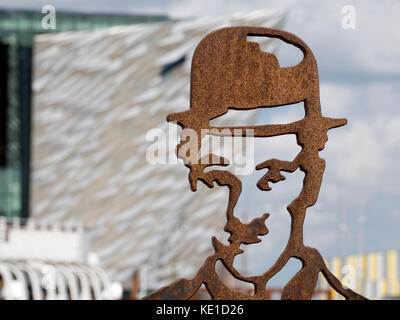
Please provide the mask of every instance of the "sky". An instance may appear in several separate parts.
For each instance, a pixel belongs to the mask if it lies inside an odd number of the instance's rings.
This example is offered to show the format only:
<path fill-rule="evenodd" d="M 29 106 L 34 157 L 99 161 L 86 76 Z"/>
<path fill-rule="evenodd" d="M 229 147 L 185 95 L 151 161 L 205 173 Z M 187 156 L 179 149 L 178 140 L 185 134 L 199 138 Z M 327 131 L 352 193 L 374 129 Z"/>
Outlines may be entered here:
<path fill-rule="evenodd" d="M 66 0 L 53 1 L 13 0 L 12 7 L 37 9 L 46 4 L 53 4 L 58 11 L 62 9 L 92 12 L 112 12 L 154 14 L 163 14 L 182 19 L 197 16 L 230 14 L 234 12 L 286 7 L 288 15 L 284 30 L 294 33 L 305 41 L 313 51 L 317 61 L 319 70 L 322 112 L 325 116 L 348 119 L 348 126 L 328 131 L 329 140 L 320 155 L 327 163 L 324 179 L 317 205 L 308 210 L 305 226 L 305 243 L 319 249 L 325 257 L 378 250 L 400 249 L 400 210 L 397 202 L 400 198 L 399 173 L 397 166 L 400 150 L 400 29 L 400 0 L 360 1 L 316 1 L 206 0 L 178 0 L 98 1 Z M 239 215 L 250 217 L 260 215 L 259 207 L 272 213 L 267 222 L 270 234 L 264 237 L 262 243 L 246 247 L 246 269 L 249 274 L 257 274 L 264 271 L 274 260 L 284 247 L 289 231 L 289 217 L 284 208 L 301 188 L 302 173 L 297 171 L 282 182 L 273 186 L 270 194 L 256 190 L 254 186 L 260 174 L 246 179 L 245 184 L 249 189 L 243 194 L 244 200 L 238 204 Z M 293 137 L 280 137 L 256 145 L 256 159 L 261 161 L 270 158 L 269 152 L 274 153 L 274 157 L 293 158 L 299 150 Z M 286 122 L 291 117 L 301 117 L 297 110 L 291 109 L 280 114 L 261 112 L 258 121 L 262 123 L 279 121 Z M 289 46 L 282 46 L 277 55 L 280 63 L 286 65 L 295 64 L 299 54 Z M 344 5 L 352 5 L 355 10 L 355 29 L 345 29 L 342 25 Z M 10 7 L 10 1 L 0 0 L 0 7 Z"/>

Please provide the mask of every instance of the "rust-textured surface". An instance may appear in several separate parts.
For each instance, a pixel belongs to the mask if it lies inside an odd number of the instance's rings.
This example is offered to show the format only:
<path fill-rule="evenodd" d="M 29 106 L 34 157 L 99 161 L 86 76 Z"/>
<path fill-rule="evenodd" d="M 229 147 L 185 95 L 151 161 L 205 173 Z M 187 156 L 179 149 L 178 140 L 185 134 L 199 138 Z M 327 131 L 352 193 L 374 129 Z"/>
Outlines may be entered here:
<path fill-rule="evenodd" d="M 328 270 L 320 253 L 316 249 L 303 245 L 303 226 L 307 208 L 316 204 L 326 163 L 319 155 L 327 140 L 327 133 L 329 129 L 346 125 L 346 119 L 334 119 L 323 117 L 321 113 L 317 64 L 311 51 L 305 43 L 296 36 L 287 32 L 264 28 L 250 27 L 232 27 L 214 31 L 205 37 L 198 46 L 192 59 L 191 92 L 190 109 L 184 112 L 168 115 L 168 121 L 175 121 L 183 128 L 189 128 L 197 131 L 201 143 L 201 129 L 223 129 L 209 126 L 210 120 L 225 114 L 230 109 L 272 108 L 304 101 L 305 117 L 299 121 L 286 124 L 263 125 L 251 127 L 229 127 L 228 129 L 243 129 L 241 135 L 245 136 L 245 129 L 254 129 L 254 137 L 269 137 L 288 134 L 295 134 L 302 149 L 293 161 L 270 159 L 256 166 L 257 170 L 268 169 L 267 173 L 260 179 L 257 185 L 259 189 L 267 191 L 271 189 L 269 182 L 276 183 L 284 179 L 282 172 L 293 172 L 298 169 L 304 172 L 303 188 L 297 197 L 288 205 L 287 209 L 291 217 L 291 230 L 287 246 L 270 269 L 258 276 L 242 276 L 233 265 L 234 257 L 242 252 L 239 245 L 260 242 L 259 236 L 267 234 L 268 230 L 265 224 L 268 213 L 246 224 L 240 221 L 233 213 L 241 191 L 241 182 L 234 174 L 223 170 L 204 170 L 209 166 L 222 164 L 222 158 L 209 154 L 210 164 L 196 163 L 197 154 L 188 154 L 182 147 L 191 141 L 183 136 L 178 148 L 178 156 L 184 160 L 186 166 L 190 169 L 189 178 L 191 189 L 195 190 L 199 180 L 212 188 L 214 183 L 229 187 L 229 201 L 226 213 L 227 221 L 224 230 L 230 233 L 229 245 L 225 245 L 213 237 L 211 241 L 216 252 L 207 258 L 193 279 L 181 279 L 149 295 L 146 299 L 190 299 L 203 283 L 213 299 L 265 299 L 265 291 L 269 280 L 279 272 L 293 256 L 302 262 L 302 268 L 284 287 L 281 299 L 310 299 L 315 289 L 319 273 L 323 274 L 329 285 L 346 299 L 366 299 L 360 295 L 342 285 L 340 281 Z M 247 41 L 247 36 L 264 36 L 280 39 L 299 48 L 303 53 L 303 59 L 297 66 L 281 68 L 275 55 L 261 51 L 258 44 Z M 255 289 L 252 295 L 239 292 L 227 287 L 216 273 L 215 266 L 217 261 L 221 261 L 228 271 L 237 279 L 254 284 Z"/>

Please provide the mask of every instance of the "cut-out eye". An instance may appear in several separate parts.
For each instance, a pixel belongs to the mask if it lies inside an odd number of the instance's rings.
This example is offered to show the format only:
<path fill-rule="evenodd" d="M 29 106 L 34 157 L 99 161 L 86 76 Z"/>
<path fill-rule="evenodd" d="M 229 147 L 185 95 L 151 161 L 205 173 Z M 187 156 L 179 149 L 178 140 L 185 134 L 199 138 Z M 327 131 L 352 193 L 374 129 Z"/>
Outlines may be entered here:
<path fill-rule="evenodd" d="M 272 53 L 275 55 L 278 60 L 281 67 L 291 67 L 296 65 L 300 63 L 303 59 L 304 55 L 300 49 L 279 39 L 263 36 L 256 36 L 250 35 L 246 37 L 248 42 L 254 42 L 258 43 L 261 50 L 265 52 Z"/>

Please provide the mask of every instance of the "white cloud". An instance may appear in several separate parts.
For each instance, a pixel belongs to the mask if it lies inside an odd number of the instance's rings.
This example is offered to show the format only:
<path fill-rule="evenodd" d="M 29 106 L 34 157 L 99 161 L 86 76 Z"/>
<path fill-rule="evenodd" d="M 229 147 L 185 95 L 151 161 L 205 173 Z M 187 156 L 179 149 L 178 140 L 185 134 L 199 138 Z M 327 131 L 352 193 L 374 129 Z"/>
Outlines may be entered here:
<path fill-rule="evenodd" d="M 280 0 L 282 1 L 275 0 L 271 1 L 257 0 L 244 1 L 238 0 L 224 0 L 220 1 L 208 0 L 187 0 L 185 1 L 180 1 L 172 2 L 168 10 L 169 14 L 173 17 L 179 17 L 206 16 L 223 15 L 243 11 L 248 11 L 264 9 L 280 8 L 285 7 L 292 3 L 296 2 L 293 0 Z"/>
<path fill-rule="evenodd" d="M 327 117 L 338 118 L 344 118 L 349 116 L 354 100 L 354 89 L 351 85 L 347 84 L 334 83 L 330 82 L 322 82 L 320 85 L 320 93 L 321 107 L 323 115 Z"/>
<path fill-rule="evenodd" d="M 396 180 L 392 177 L 398 177 L 395 168 L 399 154 L 400 130 L 400 112 L 394 108 L 400 99 L 400 95 L 397 91 L 397 83 L 390 84 L 366 83 L 352 86 L 336 84 L 322 85 L 323 96 L 326 100 L 325 105 L 328 110 L 323 113 L 333 117 L 347 117 L 349 122 L 347 126 L 329 132 L 330 139 L 323 154 L 330 159 L 328 166 L 334 167 L 335 179 L 340 183 L 344 183 L 353 187 L 358 185 L 368 196 L 371 183 L 376 187 L 399 192 Z M 335 103 L 338 107 L 338 113 L 334 112 Z"/>

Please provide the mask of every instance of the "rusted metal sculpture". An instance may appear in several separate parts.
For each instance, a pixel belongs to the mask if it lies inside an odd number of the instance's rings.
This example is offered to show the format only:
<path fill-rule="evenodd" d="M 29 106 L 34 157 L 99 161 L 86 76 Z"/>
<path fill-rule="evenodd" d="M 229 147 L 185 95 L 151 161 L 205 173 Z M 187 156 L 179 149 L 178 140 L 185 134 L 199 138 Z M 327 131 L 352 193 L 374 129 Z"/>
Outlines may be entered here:
<path fill-rule="evenodd" d="M 329 129 L 346 125 L 346 119 L 334 119 L 323 117 L 321 113 L 317 65 L 312 52 L 304 42 L 296 36 L 287 32 L 258 27 L 232 27 L 217 30 L 206 36 L 199 44 L 194 54 L 192 62 L 190 110 L 169 115 L 167 121 L 175 121 L 183 128 L 191 128 L 198 134 L 199 146 L 204 135 L 201 129 L 224 129 L 209 126 L 210 120 L 227 113 L 228 109 L 244 110 L 248 109 L 277 107 L 304 101 L 305 116 L 302 120 L 286 124 L 264 125 L 249 127 L 229 127 L 228 133 L 240 128 L 245 136 L 245 129 L 254 129 L 254 137 L 269 137 L 294 133 L 302 149 L 293 161 L 283 161 L 276 159 L 270 159 L 256 166 L 257 170 L 268 168 L 267 173 L 260 179 L 257 185 L 259 189 L 267 191 L 271 189 L 269 182 L 276 183 L 285 179 L 281 171 L 292 173 L 299 168 L 305 175 L 301 192 L 287 207 L 291 220 L 291 231 L 287 246 L 271 268 L 259 276 L 242 276 L 233 266 L 234 257 L 243 252 L 239 245 L 260 242 L 258 236 L 267 234 L 268 230 L 264 223 L 270 214 L 265 214 L 247 224 L 241 222 L 233 213 L 241 191 L 241 182 L 234 174 L 223 170 L 204 170 L 209 166 L 226 164 L 226 159 L 210 154 L 207 161 L 196 161 L 199 155 L 185 153 L 183 146 L 191 141 L 183 136 L 177 150 L 179 156 L 190 170 L 189 177 L 191 189 L 196 190 L 198 179 L 211 188 L 214 182 L 229 189 L 229 201 L 226 214 L 227 220 L 224 230 L 230 233 L 229 245 L 225 245 L 213 237 L 211 241 L 216 252 L 207 258 L 195 277 L 190 280 L 182 279 L 149 295 L 146 299 L 190 299 L 203 283 L 213 299 L 264 299 L 267 282 L 282 269 L 291 257 L 301 260 L 302 268 L 284 287 L 281 299 L 310 299 L 314 291 L 320 271 L 333 289 L 347 299 L 366 299 L 360 295 L 345 287 L 341 283 L 327 268 L 321 255 L 316 249 L 305 246 L 303 242 L 303 225 L 307 208 L 316 204 L 325 167 L 325 161 L 319 157 L 319 151 L 323 150 Z M 275 55 L 261 51 L 257 43 L 247 41 L 247 36 L 259 36 L 278 38 L 299 48 L 304 54 L 303 60 L 296 66 L 281 68 Z M 215 266 L 217 261 L 221 261 L 228 271 L 237 279 L 254 284 L 254 296 L 232 290 L 224 284 L 216 273 Z"/>

